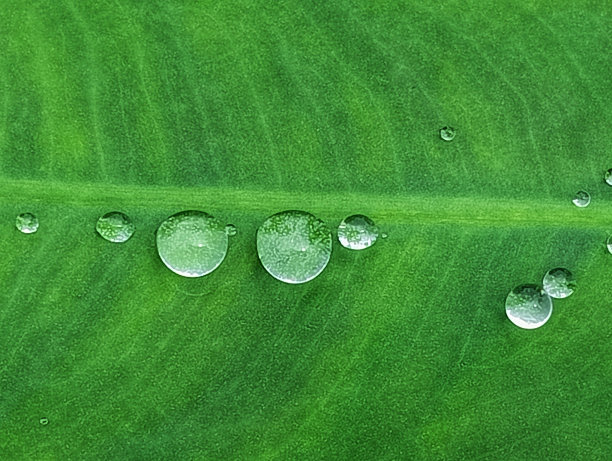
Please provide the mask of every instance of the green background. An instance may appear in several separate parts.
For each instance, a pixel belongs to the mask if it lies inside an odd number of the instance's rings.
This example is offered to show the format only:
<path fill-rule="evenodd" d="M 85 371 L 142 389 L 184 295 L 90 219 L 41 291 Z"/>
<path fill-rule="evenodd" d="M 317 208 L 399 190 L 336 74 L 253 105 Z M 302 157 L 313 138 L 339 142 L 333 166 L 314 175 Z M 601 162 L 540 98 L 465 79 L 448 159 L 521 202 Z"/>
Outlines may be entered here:
<path fill-rule="evenodd" d="M 610 159 L 612 4 L 608 1 L 489 2 L 293 1 L 49 1 L 7 1 L 0 10 L 0 284 L 0 458 L 9 460 L 328 459 L 384 460 L 389 459 L 606 459 L 612 447 L 612 341 L 610 295 L 612 258 L 604 244 L 612 228 L 612 189 L 601 180 Z M 285 285 L 267 274 L 256 258 L 255 231 L 267 216 L 286 209 L 305 209 L 335 227 L 349 213 L 368 213 L 390 236 L 366 251 L 352 252 L 335 243 L 329 267 L 316 279 L 303 285 Z M 157 256 L 153 233 L 162 220 L 179 210 L 198 208 L 238 227 L 225 261 L 214 273 L 200 279 L 184 279 L 169 271 Z M 520 283 L 538 283 L 549 268 L 567 266 L 579 280 L 575 295 L 556 302 L 551 320 L 539 330 L 520 330 L 505 318 L 504 297 Z M 122 245 L 105 242 L 93 231 L 97 217 L 114 209 L 130 214 L 138 229 L 131 240 Z M 33 211 L 41 221 L 38 233 L 24 236 L 13 227 L 16 214 Z M 572 195 L 582 187 L 592 194 L 592 205 L 582 210 L 571 205 Z M 447 124 L 458 129 L 454 142 L 440 141 L 438 129 Z"/>

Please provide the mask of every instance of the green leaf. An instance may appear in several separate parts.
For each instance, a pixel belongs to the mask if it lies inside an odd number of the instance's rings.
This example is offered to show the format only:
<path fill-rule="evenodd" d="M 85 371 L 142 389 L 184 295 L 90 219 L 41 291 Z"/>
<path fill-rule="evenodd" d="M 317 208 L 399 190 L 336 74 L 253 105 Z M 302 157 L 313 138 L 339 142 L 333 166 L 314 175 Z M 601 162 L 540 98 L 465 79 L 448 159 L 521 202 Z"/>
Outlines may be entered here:
<path fill-rule="evenodd" d="M 0 270 L 0 459 L 280 459 L 469 459 L 607 459 L 612 440 L 610 429 L 612 375 L 609 292 L 612 258 L 604 244 L 612 225 L 612 189 L 601 180 L 609 163 L 611 106 L 609 2 L 420 2 L 362 1 L 88 2 L 64 1 L 12 2 L 0 11 L 0 179 L 0 232 L 4 258 Z M 289 208 L 311 212 L 334 228 L 346 216 L 359 212 L 372 218 L 390 237 L 363 251 L 348 251 L 335 240 L 330 263 L 320 276 L 302 285 L 286 285 L 269 276 L 256 258 L 255 231 L 268 216 Z M 156 253 L 154 231 L 167 216 L 188 208 L 202 210 L 238 228 L 224 263 L 208 276 L 189 280 L 168 271 Z M 577 290 L 570 298 L 556 301 L 549 323 L 533 331 L 517 329 L 505 316 L 504 298 L 515 285 L 537 282 L 552 267 L 566 267 L 577 276 Z M 137 226 L 133 238 L 122 244 L 110 244 L 95 233 L 96 219 L 114 210 L 128 214 Z M 14 226 L 16 215 L 32 211 L 41 221 L 37 234 L 23 235 Z M 580 210 L 570 202 L 580 188 L 591 192 L 592 205 Z M 457 129 L 453 142 L 439 139 L 443 125 Z"/>

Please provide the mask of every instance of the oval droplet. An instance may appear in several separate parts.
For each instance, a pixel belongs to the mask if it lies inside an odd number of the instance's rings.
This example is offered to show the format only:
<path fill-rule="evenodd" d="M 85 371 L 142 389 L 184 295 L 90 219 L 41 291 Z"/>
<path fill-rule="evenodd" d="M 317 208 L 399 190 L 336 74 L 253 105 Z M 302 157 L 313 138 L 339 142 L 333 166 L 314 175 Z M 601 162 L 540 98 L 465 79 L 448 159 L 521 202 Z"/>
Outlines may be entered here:
<path fill-rule="evenodd" d="M 574 291 L 576 287 L 576 283 L 574 275 L 568 270 L 564 268 L 556 268 L 548 271 L 543 278 L 543 287 L 546 293 L 553 298 L 565 298 L 571 295 Z"/>
<path fill-rule="evenodd" d="M 604 179 L 607 184 L 611 186 L 612 186 L 612 168 L 610 169 L 608 169 L 604 174 Z"/>
<path fill-rule="evenodd" d="M 39 221 L 37 217 L 31 213 L 23 213 L 18 215 L 16 219 L 16 225 L 17 229 L 23 233 L 28 234 L 35 233 L 38 229 L 39 225 Z"/>
<path fill-rule="evenodd" d="M 576 193 L 572 201 L 576 207 L 586 207 L 590 204 L 591 198 L 589 193 L 583 190 L 581 190 Z"/>
<path fill-rule="evenodd" d="M 607 238 L 606 243 L 606 245 L 608 252 L 612 254 L 612 235 L 611 235 Z"/>
<path fill-rule="evenodd" d="M 291 210 L 275 214 L 266 219 L 257 231 L 257 249 L 259 258 L 263 266 L 272 276 L 281 281 L 293 284 L 303 283 L 312 280 L 322 272 L 329 262 L 332 248 L 331 232 L 325 223 L 311 214 L 303 211 Z"/>
<path fill-rule="evenodd" d="M 135 227 L 131 219 L 123 213 L 114 211 L 116 212 L 110 212 L 99 218 L 96 224 L 96 230 L 100 236 L 109 241 L 115 243 L 122 243 L 128 240 L 135 233 Z"/>
<path fill-rule="evenodd" d="M 456 132 L 454 128 L 449 126 L 445 126 L 440 129 L 440 136 L 442 140 L 447 141 L 451 141 L 455 138 Z"/>
<path fill-rule="evenodd" d="M 228 236 L 235 236 L 237 233 L 237 229 L 235 225 L 231 224 L 227 224 L 225 227 L 225 231 Z"/>
<path fill-rule="evenodd" d="M 382 232 L 381 234 L 381 238 L 384 239 L 388 238 L 388 234 L 386 232 Z"/>
<path fill-rule="evenodd" d="M 372 246 L 377 240 L 379 233 L 378 228 L 370 218 L 364 215 L 357 214 L 349 216 L 342 221 L 338 228 L 338 238 L 341 244 L 346 248 L 357 250 L 361 250 Z"/>
<path fill-rule="evenodd" d="M 535 329 L 545 324 L 551 316 L 552 310 L 552 298 L 539 286 L 531 284 L 526 284 L 514 288 L 507 296 L 505 305 L 508 318 L 516 325 L 525 329 Z"/>
<path fill-rule="evenodd" d="M 225 231 L 225 226 L 217 219 L 205 212 L 190 210 L 174 214 L 161 223 L 156 234 L 157 247 L 160 258 L 169 269 L 178 274 L 187 277 L 200 277 L 210 273 L 220 265 L 226 256 L 228 247 L 228 236 Z"/>
<path fill-rule="evenodd" d="M 42 418 L 40 418 L 39 423 L 42 425 L 47 425 L 49 422 L 48 418 L 44 417 Z"/>

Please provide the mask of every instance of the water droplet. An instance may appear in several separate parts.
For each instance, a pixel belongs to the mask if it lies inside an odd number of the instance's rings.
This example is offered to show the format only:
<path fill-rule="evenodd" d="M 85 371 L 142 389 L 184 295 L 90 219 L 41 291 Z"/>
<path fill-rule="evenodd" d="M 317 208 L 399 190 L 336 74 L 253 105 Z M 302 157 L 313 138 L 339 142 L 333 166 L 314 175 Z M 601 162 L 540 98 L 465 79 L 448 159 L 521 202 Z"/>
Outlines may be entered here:
<path fill-rule="evenodd" d="M 610 235 L 607 239 L 606 244 L 608 250 L 612 255 L 612 235 Z"/>
<path fill-rule="evenodd" d="M 293 284 L 303 283 L 313 279 L 322 272 L 329 262 L 332 248 L 331 232 L 325 223 L 311 214 L 303 211 L 290 210 L 278 213 L 267 218 L 257 231 L 257 249 L 259 257 L 263 266 L 272 276 L 281 281 Z"/>
<path fill-rule="evenodd" d="M 526 284 L 514 288 L 508 295 L 506 299 L 506 313 L 509 319 L 516 325 L 525 329 L 535 329 L 545 324 L 551 316 L 552 310 L 552 298 L 539 286 L 531 284 Z"/>
<path fill-rule="evenodd" d="M 42 425 L 47 425 L 49 422 L 48 418 L 44 417 L 42 418 L 40 418 L 39 423 Z"/>
<path fill-rule="evenodd" d="M 111 242 L 120 243 L 127 241 L 133 234 L 135 230 L 135 227 L 131 219 L 123 213 L 114 211 L 116 212 L 109 212 L 98 219 L 96 226 L 96 230 L 100 236 Z"/>
<path fill-rule="evenodd" d="M 30 213 L 23 213 L 18 215 L 16 219 L 16 225 L 17 229 L 23 233 L 29 234 L 36 232 L 39 226 L 39 222 L 37 217 Z"/>
<path fill-rule="evenodd" d="M 452 141 L 455 137 L 456 133 L 454 128 L 449 126 L 445 126 L 440 129 L 440 136 L 442 140 L 447 141 Z"/>
<path fill-rule="evenodd" d="M 215 270 L 222 262 L 227 254 L 228 246 L 228 236 L 222 223 L 217 219 L 204 212 L 191 210 L 177 213 L 171 216 L 161 223 L 157 231 L 156 239 L 159 256 L 167 267 L 174 272 L 185 277 L 201 277 Z"/>
<path fill-rule="evenodd" d="M 225 227 L 225 231 L 228 236 L 235 236 L 237 233 L 237 229 L 235 225 L 231 224 L 227 224 Z"/>
<path fill-rule="evenodd" d="M 388 238 L 388 234 L 386 232 L 382 232 L 381 234 L 381 238 L 384 239 Z"/>
<path fill-rule="evenodd" d="M 341 244 L 346 248 L 357 250 L 361 250 L 370 247 L 376 242 L 379 232 L 377 227 L 371 219 L 363 215 L 357 214 L 345 218 L 338 227 L 338 238 Z"/>
<path fill-rule="evenodd" d="M 574 275 L 568 270 L 564 268 L 556 268 L 548 271 L 543 278 L 543 287 L 546 293 L 553 298 L 565 298 L 571 295 L 574 291 L 576 287 L 576 281 Z"/>
<path fill-rule="evenodd" d="M 585 207 L 589 205 L 591 200 L 590 194 L 588 192 L 581 190 L 576 193 L 572 201 L 577 207 Z"/>
<path fill-rule="evenodd" d="M 610 169 L 608 169 L 604 174 L 604 179 L 607 184 L 611 186 L 612 186 L 612 168 Z"/>

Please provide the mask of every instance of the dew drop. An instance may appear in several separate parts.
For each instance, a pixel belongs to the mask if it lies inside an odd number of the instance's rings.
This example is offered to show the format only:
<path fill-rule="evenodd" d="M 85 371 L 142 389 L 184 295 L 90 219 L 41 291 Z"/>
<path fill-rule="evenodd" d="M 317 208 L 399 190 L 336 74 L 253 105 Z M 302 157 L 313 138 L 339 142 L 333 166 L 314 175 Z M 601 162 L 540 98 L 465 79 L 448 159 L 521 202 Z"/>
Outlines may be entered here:
<path fill-rule="evenodd" d="M 514 288 L 507 296 L 505 305 L 508 318 L 516 325 L 525 329 L 535 329 L 545 324 L 551 316 L 552 310 L 552 298 L 539 286 L 531 284 L 525 284 Z"/>
<path fill-rule="evenodd" d="M 131 219 L 123 213 L 114 211 L 116 212 L 109 212 L 98 219 L 96 226 L 96 230 L 100 236 L 111 242 L 118 243 L 122 243 L 128 240 L 134 233 L 135 227 Z"/>
<path fill-rule="evenodd" d="M 344 219 L 340 224 L 338 228 L 338 238 L 341 244 L 346 248 L 357 250 L 361 250 L 372 246 L 377 240 L 379 233 L 378 228 L 371 219 L 363 215 L 352 215 Z"/>
<path fill-rule="evenodd" d="M 447 141 L 452 141 L 455 137 L 456 133 L 454 128 L 449 126 L 445 126 L 440 129 L 440 136 L 442 140 Z"/>
<path fill-rule="evenodd" d="M 178 274 L 187 277 L 200 277 L 210 273 L 220 265 L 226 256 L 228 248 L 228 236 L 222 223 L 217 219 L 205 212 L 190 210 L 174 214 L 161 223 L 156 234 L 157 247 L 160 258 L 169 269 Z"/>
<path fill-rule="evenodd" d="M 612 254 L 612 235 L 610 235 L 607 239 L 606 244 L 608 252 Z"/>
<path fill-rule="evenodd" d="M 235 236 L 237 233 L 237 229 L 235 225 L 231 224 L 227 224 L 225 227 L 225 231 L 228 236 Z"/>
<path fill-rule="evenodd" d="M 543 278 L 543 287 L 546 293 L 553 298 L 565 298 L 571 295 L 574 291 L 576 287 L 576 283 L 574 275 L 568 270 L 564 268 L 556 268 L 548 271 Z"/>
<path fill-rule="evenodd" d="M 325 223 L 311 214 L 303 211 L 290 210 L 278 213 L 267 218 L 257 231 L 257 247 L 258 255 L 263 266 L 272 276 L 281 281 L 293 284 L 303 283 L 313 279 L 321 273 L 328 264 L 332 248 L 331 232 Z"/>
<path fill-rule="evenodd" d="M 612 168 L 610 169 L 608 169 L 604 174 L 604 179 L 607 184 L 611 186 L 612 186 Z"/>
<path fill-rule="evenodd" d="M 47 425 L 49 422 L 48 418 L 44 417 L 42 418 L 40 418 L 39 423 L 42 425 Z"/>
<path fill-rule="evenodd" d="M 23 233 L 28 234 L 34 233 L 38 230 L 39 222 L 37 217 L 31 213 L 23 213 L 18 215 L 16 219 L 16 225 L 17 229 Z"/>
<path fill-rule="evenodd" d="M 590 194 L 588 192 L 581 190 L 576 193 L 572 201 L 576 207 L 585 207 L 589 205 L 591 200 Z"/>
<path fill-rule="evenodd" d="M 382 232 L 381 234 L 381 238 L 384 239 L 388 238 L 388 234 L 386 232 Z"/>

